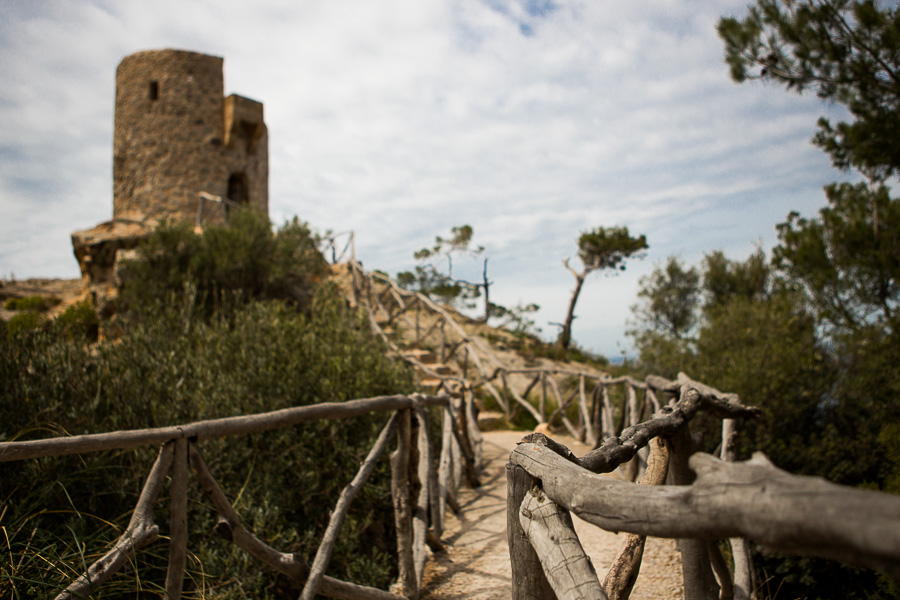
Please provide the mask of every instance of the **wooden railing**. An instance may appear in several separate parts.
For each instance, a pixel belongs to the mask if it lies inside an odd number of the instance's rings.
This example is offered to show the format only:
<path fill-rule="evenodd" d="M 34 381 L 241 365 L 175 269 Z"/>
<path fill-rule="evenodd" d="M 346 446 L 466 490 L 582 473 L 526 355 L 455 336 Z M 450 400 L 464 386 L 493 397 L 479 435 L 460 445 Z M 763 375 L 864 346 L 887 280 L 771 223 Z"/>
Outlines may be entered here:
<path fill-rule="evenodd" d="M 57 596 L 57 600 L 86 597 L 100 587 L 137 551 L 158 539 L 159 527 L 153 523 L 153 507 L 167 475 L 171 474 L 170 537 L 166 592 L 168 599 L 180 598 L 183 584 L 187 542 L 187 477 L 190 470 L 220 516 L 217 532 L 268 566 L 303 585 L 302 599 L 312 599 L 316 593 L 335 598 L 394 600 L 418 597 L 427 553 L 424 546 L 439 547 L 447 505 L 457 510 L 456 493 L 464 473 L 470 485 L 478 486 L 477 472 L 481 461 L 479 450 L 472 440 L 480 435 L 472 415 L 471 396 L 452 397 L 415 394 L 379 397 L 290 408 L 259 414 L 223 418 L 167 427 L 25 441 L 0 443 L 0 462 L 156 445 L 162 445 L 145 483 L 127 529 L 106 553 Z M 198 446 L 205 440 L 256 433 L 323 419 L 345 419 L 373 412 L 393 412 L 353 480 L 342 490 L 312 565 L 296 554 L 280 552 L 264 543 L 246 528 L 202 458 Z M 366 481 L 392 437 L 396 437 L 396 450 L 391 454 L 392 492 L 398 543 L 399 571 L 398 594 L 341 581 L 324 575 L 338 534 L 350 503 Z M 439 459 L 432 460 L 428 431 L 429 407 L 439 407 L 442 421 L 442 435 Z"/>
<path fill-rule="evenodd" d="M 479 335 L 470 335 L 448 309 L 438 305 L 422 294 L 401 288 L 388 277 L 378 273 L 367 273 L 353 257 L 346 259 L 345 268 L 349 271 L 350 289 L 346 291 L 352 302 L 368 311 L 371 328 L 392 348 L 393 352 L 426 376 L 441 382 L 437 390 L 448 389 L 483 390 L 484 395 L 493 399 L 508 420 L 512 420 L 518 411 L 525 410 L 540 424 L 562 424 L 572 436 L 592 445 L 626 427 L 638 423 L 661 407 L 652 385 L 627 376 L 613 377 L 604 372 L 583 367 L 579 370 L 557 366 L 537 368 L 518 368 L 510 366 Z M 386 331 L 399 321 L 413 334 L 408 343 L 414 347 L 434 347 L 438 362 L 452 367 L 453 375 L 442 374 L 403 352 Z M 613 399 L 615 389 L 620 389 L 627 409 L 619 411 L 619 422 L 614 421 L 616 410 Z M 576 406 L 574 422 L 568 416 L 570 406 Z M 538 395 L 535 403 L 528 400 L 531 393 Z"/>
<path fill-rule="evenodd" d="M 819 478 L 795 476 L 778 469 L 760 452 L 747 462 L 730 462 L 702 453 L 693 454 L 688 421 L 700 410 L 724 419 L 722 457 L 729 458 L 734 419 L 753 417 L 756 409 L 741 406 L 736 396 L 724 394 L 681 375 L 678 382 L 648 377 L 646 390 L 675 395 L 669 405 L 661 408 L 653 418 L 606 439 L 593 451 L 578 459 L 567 448 L 540 434 L 531 434 L 511 453 L 507 469 L 507 524 L 512 571 L 513 599 L 627 598 L 638 575 L 645 536 L 678 538 L 686 600 L 750 599 L 752 590 L 747 538 L 767 549 L 830 558 L 884 571 L 897 578 L 900 573 L 900 497 L 836 485 Z M 584 551 L 572 524 L 570 512 L 605 530 L 629 533 L 602 582 Z M 649 447 L 649 464 L 640 485 L 604 476 Z M 730 539 L 735 573 L 730 572 L 714 540 Z"/>

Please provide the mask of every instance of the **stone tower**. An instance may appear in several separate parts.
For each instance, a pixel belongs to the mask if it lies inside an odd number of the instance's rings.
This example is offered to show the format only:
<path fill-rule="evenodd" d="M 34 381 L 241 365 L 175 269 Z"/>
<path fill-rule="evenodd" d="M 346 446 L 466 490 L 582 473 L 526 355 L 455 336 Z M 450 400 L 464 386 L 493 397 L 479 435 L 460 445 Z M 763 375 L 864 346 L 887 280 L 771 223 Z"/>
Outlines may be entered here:
<path fill-rule="evenodd" d="M 167 219 L 196 221 L 200 212 L 204 222 L 222 222 L 227 214 L 227 206 L 201 201 L 201 192 L 251 206 L 268 214 L 268 143 L 262 103 L 235 95 L 224 97 L 223 58 L 188 51 L 168 49 L 140 52 L 127 56 L 119 64 L 116 75 L 113 178 L 114 182 L 113 220 L 156 221 Z"/>

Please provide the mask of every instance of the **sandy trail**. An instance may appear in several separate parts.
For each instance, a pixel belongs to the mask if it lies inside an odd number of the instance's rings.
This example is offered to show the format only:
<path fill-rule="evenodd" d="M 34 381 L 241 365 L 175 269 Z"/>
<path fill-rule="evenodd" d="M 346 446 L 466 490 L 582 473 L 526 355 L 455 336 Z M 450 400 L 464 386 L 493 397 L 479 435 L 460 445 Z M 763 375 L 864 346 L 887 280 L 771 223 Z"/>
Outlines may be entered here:
<path fill-rule="evenodd" d="M 433 555 L 426 568 L 422 597 L 433 600 L 456 599 L 497 600 L 510 598 L 511 580 L 506 529 L 506 486 L 505 467 L 509 454 L 526 433 L 501 431 L 484 433 L 484 467 L 481 487 L 475 490 L 461 489 L 459 495 L 461 514 L 457 517 L 448 511 L 446 529 L 443 538 L 446 551 Z M 649 538 L 645 549 L 642 570 L 631 597 L 636 600 L 682 598 L 681 564 L 673 540 Z M 604 573 L 618 550 L 622 536 L 605 531 L 574 518 L 577 532 L 598 573 Z M 588 447 L 569 438 L 553 436 L 579 456 L 589 451 Z"/>

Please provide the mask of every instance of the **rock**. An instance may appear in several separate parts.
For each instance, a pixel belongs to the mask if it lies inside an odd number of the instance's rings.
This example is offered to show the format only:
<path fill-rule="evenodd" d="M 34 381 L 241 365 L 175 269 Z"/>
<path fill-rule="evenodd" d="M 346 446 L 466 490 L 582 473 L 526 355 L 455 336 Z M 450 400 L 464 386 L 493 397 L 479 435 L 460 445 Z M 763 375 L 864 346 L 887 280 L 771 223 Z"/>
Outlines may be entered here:
<path fill-rule="evenodd" d="M 101 314 L 106 312 L 112 300 L 117 295 L 118 287 L 125 276 L 120 261 L 134 257 L 134 248 L 154 230 L 156 223 L 117 219 L 99 224 L 92 229 L 77 231 L 72 234 L 73 249 L 81 271 L 83 287 L 92 295 L 97 309 Z"/>

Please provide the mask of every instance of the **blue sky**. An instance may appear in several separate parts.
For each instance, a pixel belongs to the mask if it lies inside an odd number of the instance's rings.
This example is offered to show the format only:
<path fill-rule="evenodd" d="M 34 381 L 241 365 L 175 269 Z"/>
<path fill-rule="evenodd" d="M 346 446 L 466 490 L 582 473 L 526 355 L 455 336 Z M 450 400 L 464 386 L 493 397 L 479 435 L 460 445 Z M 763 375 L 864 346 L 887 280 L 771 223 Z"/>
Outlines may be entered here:
<path fill-rule="evenodd" d="M 270 215 L 276 223 L 297 215 L 318 230 L 355 230 L 357 253 L 367 268 L 396 272 L 413 266 L 412 253 L 456 225 L 470 224 L 491 258 L 492 299 L 507 305 L 534 302 L 542 306 L 537 322 L 548 338 L 557 331 L 549 322 L 562 321 L 573 281 L 561 260 L 575 256 L 578 233 L 597 226 L 624 225 L 647 236 L 650 253 L 619 276 L 591 275 L 579 302 L 573 337 L 585 347 L 612 356 L 630 346 L 623 334 L 640 278 L 672 253 L 693 264 L 716 248 L 735 260 L 776 243 L 775 226 L 793 209 L 811 217 L 824 202 L 821 186 L 843 177 L 809 141 L 824 105 L 762 84 L 736 86 L 730 81 L 714 26 L 721 15 L 742 15 L 747 2 L 680 0 L 619 1 L 463 0 L 306 1 L 170 0 L 145 1 L 2 0 L 0 8 L 0 277 L 78 277 L 69 234 L 111 218 L 114 73 L 120 58 L 135 51 L 174 47 L 225 57 L 225 90 L 263 101 L 270 142 Z"/>

